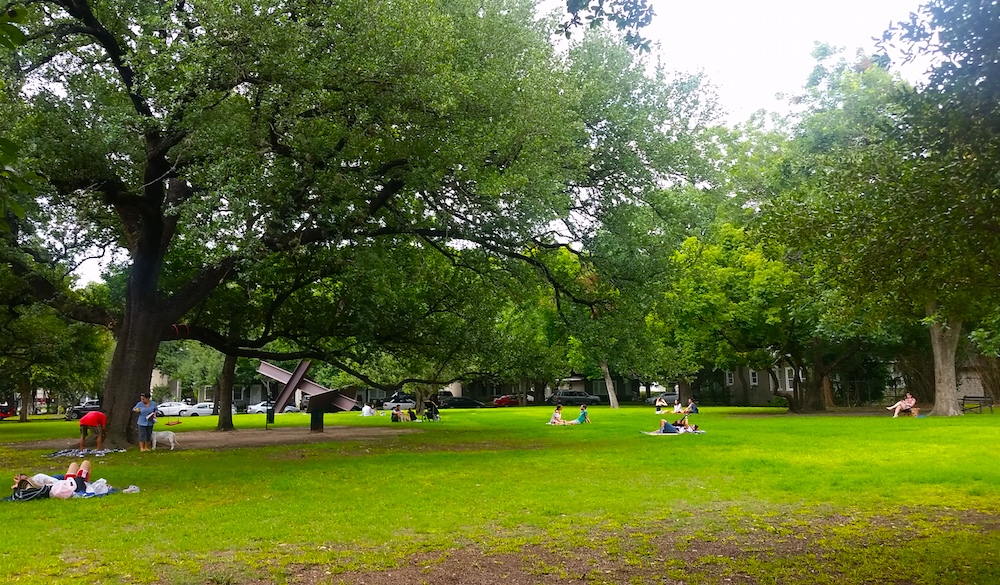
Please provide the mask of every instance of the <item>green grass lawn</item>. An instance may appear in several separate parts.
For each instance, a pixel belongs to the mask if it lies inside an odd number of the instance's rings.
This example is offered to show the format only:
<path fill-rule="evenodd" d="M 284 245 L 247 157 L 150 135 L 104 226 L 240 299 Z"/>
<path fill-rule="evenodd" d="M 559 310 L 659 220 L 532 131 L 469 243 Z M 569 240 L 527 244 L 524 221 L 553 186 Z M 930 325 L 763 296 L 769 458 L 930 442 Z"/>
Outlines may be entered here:
<path fill-rule="evenodd" d="M 638 431 L 656 429 L 660 417 L 647 407 L 592 408 L 590 426 L 547 427 L 548 408 L 443 411 L 442 423 L 409 424 L 421 432 L 391 438 L 220 451 L 183 449 L 183 431 L 214 429 L 215 418 L 187 419 L 177 428 L 181 450 L 140 454 L 135 450 L 95 460 L 94 477 L 105 477 L 114 486 L 140 485 L 142 492 L 85 500 L 50 500 L 3 504 L 4 539 L 0 549 L 0 582 L 285 583 L 381 582 L 375 576 L 410 570 L 403 582 L 432 582 L 435 569 L 471 561 L 490 578 L 490 558 L 527 582 L 666 583 L 999 583 L 1000 418 L 989 414 L 949 418 L 892 419 L 887 416 L 793 416 L 776 410 L 707 408 L 694 419 L 709 432 L 700 436 L 652 437 Z M 19 448 L 18 441 L 75 436 L 77 422 L 0 422 L 0 461 L 7 474 L 62 471 L 69 461 L 44 458 L 48 451 Z M 327 416 L 326 425 L 389 426 L 388 417 L 363 418 L 347 413 Z M 280 415 L 277 425 L 309 427 L 307 415 Z M 237 415 L 239 428 L 263 427 L 264 416 Z"/>

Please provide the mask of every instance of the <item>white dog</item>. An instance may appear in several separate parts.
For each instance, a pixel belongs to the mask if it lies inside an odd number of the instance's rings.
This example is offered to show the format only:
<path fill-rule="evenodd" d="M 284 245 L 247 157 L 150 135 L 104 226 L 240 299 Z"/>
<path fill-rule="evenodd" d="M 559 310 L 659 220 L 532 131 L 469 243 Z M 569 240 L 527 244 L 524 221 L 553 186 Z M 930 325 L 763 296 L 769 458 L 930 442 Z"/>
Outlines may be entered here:
<path fill-rule="evenodd" d="M 170 450 L 174 450 L 176 444 L 175 433 L 171 431 L 154 431 L 152 434 L 152 449 L 156 450 L 157 441 L 167 441 L 170 445 Z"/>

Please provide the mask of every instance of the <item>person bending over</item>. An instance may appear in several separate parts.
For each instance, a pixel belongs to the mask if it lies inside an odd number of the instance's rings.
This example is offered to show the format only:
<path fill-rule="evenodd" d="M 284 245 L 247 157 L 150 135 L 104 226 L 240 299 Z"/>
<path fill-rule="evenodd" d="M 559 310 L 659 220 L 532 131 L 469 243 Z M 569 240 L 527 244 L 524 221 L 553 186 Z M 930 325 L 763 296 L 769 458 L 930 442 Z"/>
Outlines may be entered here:
<path fill-rule="evenodd" d="M 99 451 L 102 447 L 102 444 L 107 435 L 107 417 L 103 412 L 97 411 L 93 411 L 84 415 L 79 422 L 80 435 L 79 448 L 82 451 L 85 447 L 85 440 L 88 436 L 88 432 L 92 432 L 96 437 L 96 446 Z"/>

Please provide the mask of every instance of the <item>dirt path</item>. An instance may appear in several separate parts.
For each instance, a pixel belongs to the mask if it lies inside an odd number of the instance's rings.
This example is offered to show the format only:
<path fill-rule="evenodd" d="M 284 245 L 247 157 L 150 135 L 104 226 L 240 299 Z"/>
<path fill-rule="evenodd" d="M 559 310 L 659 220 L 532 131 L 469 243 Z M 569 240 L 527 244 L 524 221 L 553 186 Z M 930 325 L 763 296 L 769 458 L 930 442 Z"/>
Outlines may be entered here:
<path fill-rule="evenodd" d="M 247 429 L 223 432 L 217 431 L 195 431 L 176 433 L 177 449 L 231 449 L 235 448 L 344 441 L 371 440 L 420 431 L 412 428 L 355 427 L 345 426 L 326 426 L 323 432 L 315 433 L 306 428 Z M 58 450 L 77 447 L 77 441 L 67 438 L 52 440 L 16 443 L 19 448 L 48 449 Z M 169 443 L 158 443 L 158 449 L 169 449 Z"/>

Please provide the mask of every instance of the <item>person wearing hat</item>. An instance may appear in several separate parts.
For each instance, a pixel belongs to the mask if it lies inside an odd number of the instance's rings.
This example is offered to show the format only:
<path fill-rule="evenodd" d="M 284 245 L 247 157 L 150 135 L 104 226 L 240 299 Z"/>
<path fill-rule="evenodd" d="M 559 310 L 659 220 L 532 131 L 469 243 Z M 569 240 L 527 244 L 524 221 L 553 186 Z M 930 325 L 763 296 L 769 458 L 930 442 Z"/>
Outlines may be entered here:
<path fill-rule="evenodd" d="M 140 400 L 132 410 L 138 414 L 139 448 L 141 452 L 151 451 L 153 427 L 156 421 L 156 412 L 158 407 L 157 403 L 151 400 L 148 392 L 145 392 L 140 395 Z"/>

